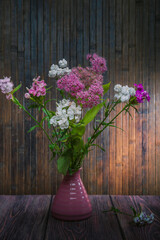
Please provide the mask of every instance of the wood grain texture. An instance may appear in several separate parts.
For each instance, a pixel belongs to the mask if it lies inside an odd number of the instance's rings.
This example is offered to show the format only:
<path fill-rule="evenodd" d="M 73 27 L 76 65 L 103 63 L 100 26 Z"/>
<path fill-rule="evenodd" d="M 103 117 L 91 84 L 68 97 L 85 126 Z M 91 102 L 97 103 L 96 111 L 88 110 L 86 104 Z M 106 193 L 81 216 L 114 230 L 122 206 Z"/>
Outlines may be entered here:
<path fill-rule="evenodd" d="M 31 54 L 30 50 L 31 44 L 30 39 L 31 35 L 30 16 L 30 1 L 24 3 L 24 10 L 25 8 L 24 17 L 24 68 L 25 66 L 24 73 L 24 80 L 25 86 L 30 86 L 31 84 L 31 62 L 30 57 L 31 59 Z M 24 125 L 25 145 L 25 160 L 24 158 L 25 164 L 25 176 L 26 174 L 25 180 L 26 178 L 25 185 L 25 194 L 27 194 L 31 193 L 31 181 L 32 183 L 31 176 L 31 151 L 31 133 L 27 133 L 28 131 L 31 127 L 31 120 L 29 116 L 25 114 L 24 119 Z M 27 105 L 27 101 L 25 101 L 26 107 Z"/>
<path fill-rule="evenodd" d="M 136 135 L 135 115 L 136 115 L 134 110 L 132 108 L 131 110 L 131 114 L 133 117 L 133 119 L 129 118 L 129 126 L 128 133 L 129 137 L 128 142 L 128 168 L 128 194 L 135 194 L 135 148 L 136 138 L 135 133 Z M 135 69 L 135 58 L 136 54 L 135 51 L 136 47 L 135 40 L 136 31 L 135 20 L 135 2 L 136 1 L 132 0 L 129 5 L 129 23 L 128 47 L 128 52 L 129 72 L 129 76 L 128 82 L 129 86 L 133 86 L 133 82 L 136 82 Z"/>
<path fill-rule="evenodd" d="M 158 1 L 156 1 L 156 22 L 155 27 L 156 25 L 156 42 L 156 56 L 155 60 L 156 60 L 155 64 L 156 84 L 156 92 L 155 97 L 156 115 L 156 124 L 155 128 L 156 132 L 155 134 L 156 150 L 156 155 L 155 153 L 156 159 L 156 167 L 155 171 L 156 177 L 156 186 L 155 191 L 156 189 L 156 194 L 158 194 L 160 190 L 160 183 L 159 185 L 160 177 L 160 173 L 159 175 L 160 167 L 160 130 L 159 125 L 160 113 L 160 109 L 158 103 L 160 99 L 160 93 L 159 95 L 160 89 L 160 80 L 159 82 L 160 76 L 160 70 L 159 72 L 160 66 L 160 30 L 159 32 L 160 24 L 160 2 Z"/>
<path fill-rule="evenodd" d="M 51 196 L 28 196 L 30 195 L 24 196 L 20 196 L 0 196 L 0 239 L 14 240 L 31 239 L 43 240 L 45 235 L 47 219 L 48 219 L 48 213 L 51 200 Z"/>
<path fill-rule="evenodd" d="M 102 159 L 102 194 L 108 194 L 109 192 L 109 183 L 110 165 L 110 156 L 109 158 L 110 150 L 110 129 L 108 128 L 106 128 L 105 132 L 102 133 L 102 140 L 101 145 L 106 151 L 101 153 L 103 154 L 101 155 Z M 102 25 L 103 23 L 102 29 L 103 35 L 102 42 L 102 46 L 103 56 L 106 56 L 107 62 L 108 65 L 108 60 L 110 55 L 109 48 L 109 42 L 110 44 L 109 37 L 109 1 L 106 1 L 104 0 L 102 4 Z M 104 76 L 104 84 L 108 83 L 109 79 L 109 74 L 107 71 Z M 110 97 L 110 93 L 108 90 L 105 97 L 106 99 Z M 109 116 L 108 119 L 109 121 Z"/>
<path fill-rule="evenodd" d="M 110 89 L 110 99 L 112 99 L 114 95 L 114 92 L 113 87 L 115 84 L 115 0 L 113 2 L 112 0 L 108 3 L 110 4 L 109 24 L 110 31 L 109 32 L 109 57 L 108 61 L 109 75 L 109 81 L 113 82 L 112 83 L 112 87 Z M 116 191 L 116 187 L 115 189 L 116 184 L 115 177 L 115 158 L 116 148 L 115 139 L 116 129 L 114 128 L 110 128 L 109 131 L 109 166 L 110 170 L 109 175 L 109 190 L 110 194 L 114 194 Z M 114 117 L 114 113 L 112 111 L 110 115 L 110 120 Z"/>
<path fill-rule="evenodd" d="M 4 152 L 5 148 L 3 148 L 4 134 L 4 127 L 3 129 L 4 121 L 4 116 L 5 115 L 1 114 L 0 121 L 0 143 L 1 141 L 0 148 L 1 155 L 0 160 L 0 174 L 2 181 L 0 183 L 0 189 L 1 193 L 3 192 L 4 182 L 4 177 L 3 179 L 4 173 L 3 175 L 4 167 L 4 163 L 5 161 L 4 156 Z M 4 33 L 4 24 L 3 20 L 4 16 L 3 5 L 4 4 L 1 0 L 0 5 L 0 27 L 2 35 L 1 33 L 0 36 L 0 43 L 1 41 L 0 48 L 0 71 L 3 72 L 4 72 L 4 39 L 2 36 Z M 3 105 L 4 107 L 3 101 L 3 97 L 0 93 L 0 102 L 1 102 L 0 107 L 0 111 L 2 114 L 3 110 Z"/>
<path fill-rule="evenodd" d="M 39 240 L 43 239 L 48 240 L 86 240 L 90 239 L 97 240 L 97 239 L 104 240 L 122 240 L 134 239 L 141 240 L 158 240 L 160 237 L 160 196 L 115 196 L 103 195 L 89 196 L 90 198 L 93 210 L 91 218 L 81 221 L 64 221 L 53 218 L 51 214 L 51 204 L 54 198 L 50 195 L 30 195 L 14 196 L 0 195 L 0 240 L 28 240 L 26 239 L 34 240 Z M 135 207 L 138 210 L 140 206 L 149 214 L 152 212 L 155 216 L 155 220 L 152 224 L 140 227 L 137 227 L 132 221 L 132 217 L 120 214 L 115 215 L 113 212 L 104 213 L 103 210 L 110 210 L 113 206 L 118 208 L 122 211 L 132 215 L 131 206 Z"/>
<path fill-rule="evenodd" d="M 91 202 L 93 208 L 93 212 L 91 218 L 88 219 L 83 221 L 77 221 L 73 222 L 61 221 L 54 219 L 49 212 L 49 215 L 46 233 L 46 240 L 55 239 L 59 239 L 72 240 L 76 239 L 83 240 L 93 239 L 94 240 L 101 239 L 99 240 L 110 239 L 123 239 L 121 235 L 121 231 L 119 227 L 117 219 L 115 215 L 111 213 L 105 214 L 103 212 L 104 209 L 110 209 L 112 205 L 109 196 L 90 196 Z"/>
<path fill-rule="evenodd" d="M 132 0 L 68 0 L 17 0 L 0 0 L 0 79 L 4 76 L 11 76 L 15 86 L 22 82 L 23 86 L 16 96 L 27 106 L 27 102 L 23 97 L 27 87 L 31 85 L 33 77 L 40 75 L 53 87 L 48 97 L 60 99 L 61 98 L 56 89 L 56 82 L 48 77 L 48 72 L 51 64 L 56 64 L 59 59 L 66 58 L 70 68 L 79 64 L 87 65 L 86 54 L 96 52 L 107 59 L 108 71 L 104 76 L 104 83 L 111 81 L 111 88 L 105 97 L 112 99 L 114 95 L 114 85 L 118 83 L 131 86 L 135 83 L 142 83 L 151 96 L 151 103 L 145 103 L 139 107 L 139 115 L 131 110 L 133 120 L 123 113 L 117 120 L 117 126 L 124 128 L 125 132 L 114 128 L 108 129 L 97 139 L 97 143 L 107 150 L 103 152 L 97 148 L 88 154 L 83 164 L 82 178 L 89 194 L 160 194 L 160 130 L 159 126 L 160 116 L 160 70 L 160 4 L 158 0 L 142 0 L 138 1 Z M 28 134 L 27 132 L 34 123 L 26 114 L 19 110 L 0 93 L 0 174 L 2 181 L 0 181 L 0 194 L 55 194 L 62 179 L 61 175 L 57 173 L 56 160 L 51 163 L 49 161 L 51 154 L 49 150 L 47 137 L 38 129 Z M 86 129 L 85 141 L 89 137 L 92 130 L 93 122 Z M 47 104 L 50 110 L 55 110 L 55 103 L 51 102 Z M 102 118 L 103 112 L 98 113 L 97 119 Z M 31 111 L 39 120 L 43 113 L 38 117 L 36 112 Z M 121 110 L 120 105 L 116 111 Z M 47 130 L 47 124 L 43 125 Z M 112 112 L 110 119 L 114 116 Z"/>
<path fill-rule="evenodd" d="M 145 196 L 111 196 L 112 202 L 114 207 L 120 209 L 120 210 L 129 214 L 132 214 L 132 209 L 131 211 L 130 206 L 134 206 L 133 207 L 138 210 L 140 206 L 142 207 L 142 211 L 145 211 L 149 214 L 154 213 L 155 219 L 154 223 L 151 224 L 144 227 L 139 227 L 135 226 L 132 222 L 132 218 L 129 216 L 127 216 L 119 214 L 117 215 L 121 228 L 123 229 L 124 239 L 128 239 L 132 240 L 137 239 L 137 240 L 146 239 L 146 240 L 155 239 L 155 240 L 160 238 L 160 232 L 159 223 L 160 219 L 159 210 L 158 210 L 160 206 L 160 198 L 157 196 L 149 196 L 151 197 Z"/>

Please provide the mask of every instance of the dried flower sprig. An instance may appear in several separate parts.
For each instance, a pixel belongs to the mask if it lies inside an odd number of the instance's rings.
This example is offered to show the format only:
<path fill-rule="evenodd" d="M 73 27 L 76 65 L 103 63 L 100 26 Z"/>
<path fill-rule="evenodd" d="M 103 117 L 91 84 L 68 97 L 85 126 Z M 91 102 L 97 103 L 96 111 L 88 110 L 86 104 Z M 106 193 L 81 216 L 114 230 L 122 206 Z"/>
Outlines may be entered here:
<path fill-rule="evenodd" d="M 136 209 L 134 207 L 130 206 L 131 210 L 132 210 L 133 214 L 129 214 L 125 212 L 120 211 L 118 208 L 113 207 L 112 206 L 110 210 L 105 210 L 103 211 L 104 213 L 109 212 L 114 212 L 116 214 L 122 214 L 133 217 L 133 222 L 138 226 L 143 226 L 147 224 L 151 224 L 154 220 L 154 215 L 152 212 L 149 216 L 144 210 L 143 212 L 140 206 L 140 211 L 136 211 Z"/>

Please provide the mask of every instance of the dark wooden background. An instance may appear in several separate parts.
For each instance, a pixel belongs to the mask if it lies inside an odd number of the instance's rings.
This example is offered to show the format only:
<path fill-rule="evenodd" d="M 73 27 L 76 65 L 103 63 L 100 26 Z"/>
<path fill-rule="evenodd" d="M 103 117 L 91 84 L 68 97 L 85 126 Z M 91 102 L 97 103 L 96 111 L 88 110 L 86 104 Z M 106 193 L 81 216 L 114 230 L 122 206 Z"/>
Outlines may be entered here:
<path fill-rule="evenodd" d="M 106 130 L 97 141 L 105 148 L 106 152 L 97 149 L 91 152 L 84 162 L 82 173 L 84 184 L 89 194 L 160 194 L 160 62 L 160 0 L 154 0 L 56 0 L 0 0 L 0 77 L 11 76 L 14 84 L 23 83 L 23 88 L 17 95 L 22 103 L 26 104 L 23 97 L 26 86 L 30 86 L 34 76 L 38 74 L 54 87 L 49 97 L 58 97 L 54 80 L 48 78 L 48 71 L 51 64 L 63 58 L 67 59 L 70 67 L 80 64 L 84 65 L 88 63 L 85 58 L 86 54 L 96 52 L 107 59 L 108 69 L 104 82 L 112 82 L 110 91 L 107 97 L 112 98 L 114 84 L 119 83 L 131 86 L 135 83 L 143 83 L 145 89 L 149 91 L 152 102 L 139 105 L 139 116 L 132 110 L 133 120 L 123 113 L 117 120 L 117 126 L 124 128 L 125 132 L 114 129 Z M 62 177 L 56 170 L 56 161 L 49 163 L 50 154 L 47 140 L 40 129 L 28 134 L 27 130 L 35 123 L 9 101 L 0 93 L 0 194 L 54 194 L 61 181 Z M 89 125 L 85 139 L 89 136 L 92 126 Z M 55 103 L 49 103 L 49 109 L 55 109 Z M 102 111 L 98 117 L 102 117 Z"/>

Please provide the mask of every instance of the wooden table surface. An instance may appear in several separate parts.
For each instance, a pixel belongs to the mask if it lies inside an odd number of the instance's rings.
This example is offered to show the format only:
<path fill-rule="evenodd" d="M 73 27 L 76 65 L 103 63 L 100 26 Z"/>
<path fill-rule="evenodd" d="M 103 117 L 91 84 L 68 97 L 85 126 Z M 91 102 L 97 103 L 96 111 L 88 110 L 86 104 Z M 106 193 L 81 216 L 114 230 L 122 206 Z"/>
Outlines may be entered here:
<path fill-rule="evenodd" d="M 46 239 L 59 240 L 91 240 L 108 240 L 112 239 L 119 240 L 123 239 L 134 240 L 142 240 L 151 239 L 160 240 L 160 196 L 110 196 L 106 195 L 98 196 L 90 196 L 91 202 L 92 202 L 93 212 L 92 217 L 86 220 L 73 222 L 62 221 L 54 219 L 51 215 L 50 209 L 54 196 L 48 195 L 24 195 L 26 196 L 0 195 L 0 240 L 42 240 Z M 141 204 L 142 209 L 154 213 L 155 217 L 155 221 L 150 225 L 138 227 L 132 224 L 132 218 L 125 215 L 116 215 L 112 212 L 108 213 L 103 213 L 103 210 L 109 210 L 113 206 L 129 213 L 131 213 L 130 205 L 136 208 Z"/>

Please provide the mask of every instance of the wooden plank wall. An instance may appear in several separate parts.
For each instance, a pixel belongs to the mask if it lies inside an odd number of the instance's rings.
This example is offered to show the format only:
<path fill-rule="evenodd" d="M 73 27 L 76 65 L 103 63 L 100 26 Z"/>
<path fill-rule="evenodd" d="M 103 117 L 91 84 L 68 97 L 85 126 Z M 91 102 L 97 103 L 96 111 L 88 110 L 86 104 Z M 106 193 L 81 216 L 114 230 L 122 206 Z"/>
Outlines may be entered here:
<path fill-rule="evenodd" d="M 96 52 L 107 59 L 108 71 L 104 77 L 104 82 L 112 82 L 110 90 L 107 94 L 108 98 L 113 99 L 113 88 L 116 83 L 132 86 L 136 83 L 142 83 L 151 96 L 151 103 L 145 103 L 139 107 L 139 116 L 132 110 L 133 120 L 123 113 L 116 121 L 117 126 L 125 128 L 125 133 L 115 129 L 107 129 L 96 141 L 106 149 L 105 153 L 97 149 L 89 154 L 83 164 L 82 177 L 86 188 L 89 194 L 160 194 L 160 101 L 160 0 L 155 0 L 0 0 L 0 77 L 11 76 L 15 85 L 22 82 L 24 88 L 17 94 L 21 102 L 27 104 L 23 98 L 26 86 L 30 86 L 34 76 L 41 75 L 53 88 L 49 96 L 59 98 L 54 80 L 48 78 L 48 71 L 51 65 L 63 57 L 68 60 L 70 67 L 80 64 L 87 65 L 86 54 Z M 28 134 L 27 130 L 33 125 L 33 121 L 15 106 L 9 102 L 0 93 L 0 194 L 54 194 L 61 181 L 62 177 L 56 170 L 56 161 L 49 163 L 50 154 L 46 137 L 39 129 Z M 92 124 L 87 127 L 85 139 L 90 135 Z M 49 104 L 49 109 L 55 109 L 55 102 Z M 103 112 L 99 112 L 98 118 L 103 117 Z M 120 105 L 117 110 L 122 109 Z M 33 111 L 34 116 L 38 114 Z"/>

